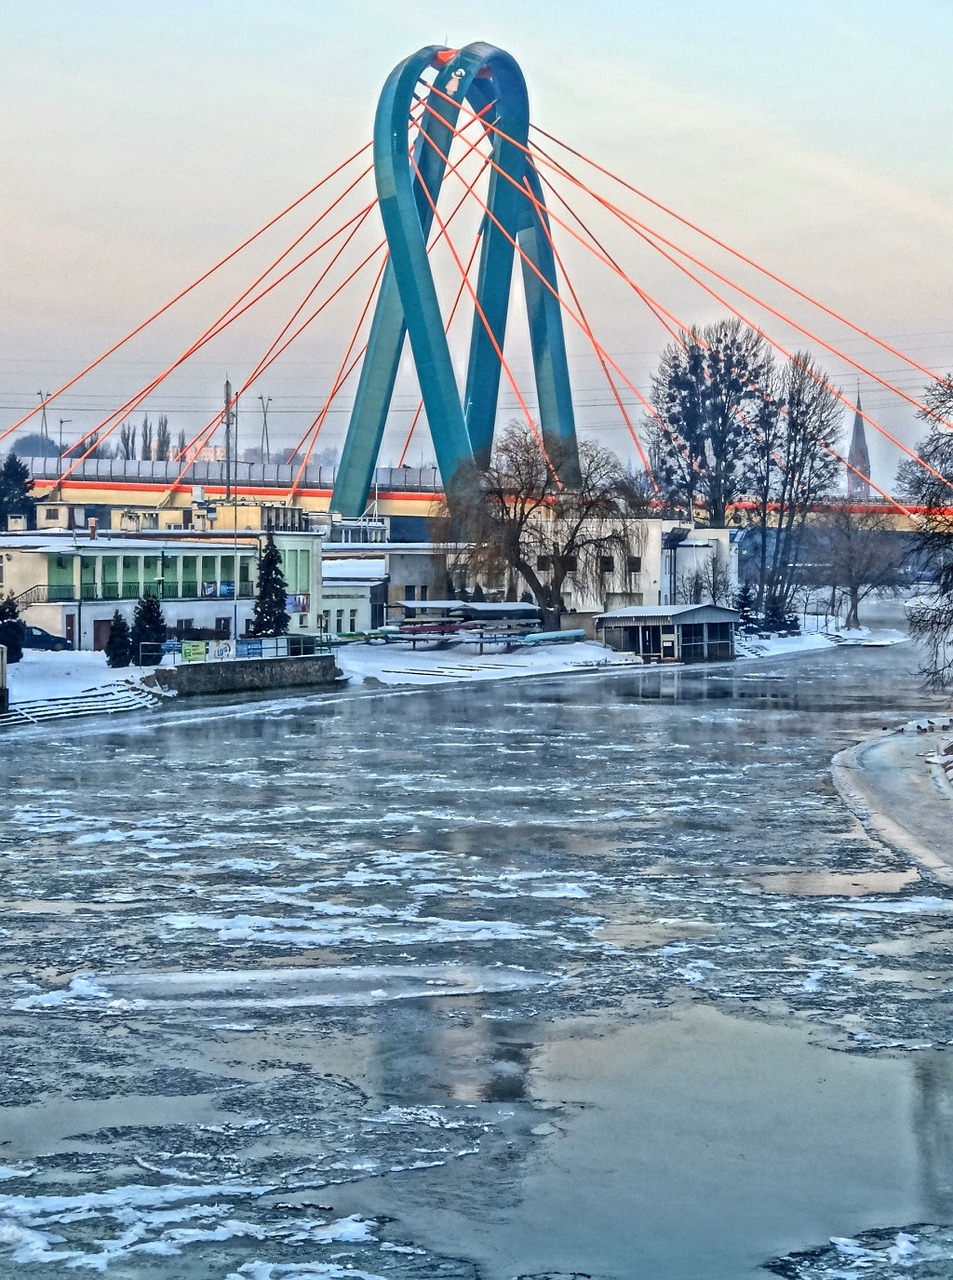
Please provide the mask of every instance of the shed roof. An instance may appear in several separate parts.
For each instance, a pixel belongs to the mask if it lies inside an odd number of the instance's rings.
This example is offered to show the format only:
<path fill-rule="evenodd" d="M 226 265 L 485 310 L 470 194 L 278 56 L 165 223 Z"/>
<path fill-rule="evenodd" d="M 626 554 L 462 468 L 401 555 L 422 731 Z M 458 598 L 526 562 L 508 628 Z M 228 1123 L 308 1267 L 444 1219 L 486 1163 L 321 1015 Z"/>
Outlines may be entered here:
<path fill-rule="evenodd" d="M 677 605 L 643 606 L 633 606 L 601 614 L 596 619 L 597 625 L 613 624 L 663 622 L 694 623 L 739 621 L 741 615 L 737 610 L 710 604 L 681 604 Z"/>

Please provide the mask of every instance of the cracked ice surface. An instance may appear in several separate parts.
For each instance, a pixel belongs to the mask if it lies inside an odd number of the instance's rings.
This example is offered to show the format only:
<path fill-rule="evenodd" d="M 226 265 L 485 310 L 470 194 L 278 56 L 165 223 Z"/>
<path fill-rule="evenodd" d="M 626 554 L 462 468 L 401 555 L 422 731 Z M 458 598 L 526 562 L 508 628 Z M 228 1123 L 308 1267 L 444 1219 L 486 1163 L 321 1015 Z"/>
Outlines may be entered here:
<path fill-rule="evenodd" d="M 82 1268 L 120 1276 L 476 1276 L 475 1266 L 388 1235 L 388 1224 L 334 1214 L 335 1190 L 368 1178 L 403 1179 L 442 1169 L 445 1205 L 491 1203 L 511 1193 L 540 1121 L 530 1087 L 534 1023 L 604 1010 L 635 1014 L 688 997 L 756 1018 L 806 1023 L 820 1043 L 862 1054 L 942 1050 L 953 1037 L 953 897 L 922 882 L 905 859 L 871 843 L 835 797 L 828 772 L 833 753 L 879 729 L 892 702 L 900 719 L 919 710 L 912 686 L 896 677 L 897 658 L 874 651 L 759 670 L 641 673 L 378 698 L 288 699 L 208 720 L 194 710 L 18 738 L 0 805 L 0 969 L 5 1048 L 0 1097 L 23 1153 L 0 1169 L 0 1252 L 43 1278 Z M 889 673 L 869 692 L 871 662 Z"/>

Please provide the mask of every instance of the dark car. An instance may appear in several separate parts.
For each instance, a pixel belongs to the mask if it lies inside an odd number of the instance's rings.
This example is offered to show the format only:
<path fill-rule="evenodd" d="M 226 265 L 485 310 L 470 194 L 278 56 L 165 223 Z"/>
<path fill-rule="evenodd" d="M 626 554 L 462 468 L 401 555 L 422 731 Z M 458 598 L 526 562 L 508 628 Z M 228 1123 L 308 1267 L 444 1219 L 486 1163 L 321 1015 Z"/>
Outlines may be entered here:
<path fill-rule="evenodd" d="M 27 624 L 22 624 L 22 645 L 24 649 L 34 649 L 58 651 L 72 650 L 74 646 L 72 642 L 65 637 L 55 635 L 41 628 Z"/>

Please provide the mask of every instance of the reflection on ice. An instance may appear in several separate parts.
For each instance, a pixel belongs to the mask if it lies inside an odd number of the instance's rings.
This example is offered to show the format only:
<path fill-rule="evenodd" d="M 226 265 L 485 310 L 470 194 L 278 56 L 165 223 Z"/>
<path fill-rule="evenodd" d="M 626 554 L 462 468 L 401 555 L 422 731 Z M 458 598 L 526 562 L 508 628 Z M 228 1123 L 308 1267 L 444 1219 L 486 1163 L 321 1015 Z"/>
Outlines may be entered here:
<path fill-rule="evenodd" d="M 114 1010 L 242 1008 L 261 1010 L 314 1006 L 367 1006 L 389 1001 L 486 994 L 492 992 L 516 992 L 555 983 L 561 979 L 507 967 L 480 969 L 448 966 L 387 967 L 367 966 L 359 967 L 295 968 L 161 973 L 117 974 L 108 976 L 76 975 L 65 989 L 19 998 L 12 1006 L 19 1010 L 53 1009 L 83 1001 L 97 1001 Z"/>

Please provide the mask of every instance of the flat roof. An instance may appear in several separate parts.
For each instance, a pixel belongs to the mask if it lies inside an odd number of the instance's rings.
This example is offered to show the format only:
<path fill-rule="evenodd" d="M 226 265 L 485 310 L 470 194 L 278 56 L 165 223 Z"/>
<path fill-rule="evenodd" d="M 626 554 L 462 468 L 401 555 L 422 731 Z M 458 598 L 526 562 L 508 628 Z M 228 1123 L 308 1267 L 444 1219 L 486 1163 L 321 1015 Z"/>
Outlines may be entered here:
<path fill-rule="evenodd" d="M 327 581 L 359 580 L 364 581 L 382 581 L 388 577 L 386 562 L 383 558 L 366 558 L 356 559 L 336 557 L 322 560 L 322 578 Z"/>

